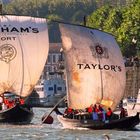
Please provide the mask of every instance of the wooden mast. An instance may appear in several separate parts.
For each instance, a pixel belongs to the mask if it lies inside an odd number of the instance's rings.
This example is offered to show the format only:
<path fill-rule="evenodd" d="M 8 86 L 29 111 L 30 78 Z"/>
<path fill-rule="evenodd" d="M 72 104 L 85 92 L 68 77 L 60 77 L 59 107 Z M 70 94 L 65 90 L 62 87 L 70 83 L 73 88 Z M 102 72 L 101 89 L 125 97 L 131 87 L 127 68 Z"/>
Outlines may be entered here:
<path fill-rule="evenodd" d="M 0 3 L 0 13 L 2 16 L 3 12 L 3 1 L 1 0 Z"/>

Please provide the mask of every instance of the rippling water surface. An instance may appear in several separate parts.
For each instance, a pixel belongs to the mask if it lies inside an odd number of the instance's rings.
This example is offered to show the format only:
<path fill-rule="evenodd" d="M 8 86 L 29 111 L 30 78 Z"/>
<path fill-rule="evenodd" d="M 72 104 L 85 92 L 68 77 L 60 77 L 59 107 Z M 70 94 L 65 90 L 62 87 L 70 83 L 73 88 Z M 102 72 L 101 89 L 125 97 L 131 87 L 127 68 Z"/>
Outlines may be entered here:
<path fill-rule="evenodd" d="M 54 123 L 51 125 L 43 124 L 42 126 L 41 122 L 41 118 L 44 114 L 46 112 L 50 113 L 48 112 L 52 109 L 50 108 L 34 108 L 34 111 L 35 115 L 33 120 L 31 124 L 27 125 L 16 125 L 0 124 L 0 140 L 105 140 L 105 134 L 109 136 L 110 138 L 110 140 L 140 140 L 140 125 L 137 126 L 138 131 L 126 131 L 108 130 L 73 130 L 63 129 L 62 127 L 56 118 L 56 115 L 52 113 L 52 115 L 54 119 Z"/>

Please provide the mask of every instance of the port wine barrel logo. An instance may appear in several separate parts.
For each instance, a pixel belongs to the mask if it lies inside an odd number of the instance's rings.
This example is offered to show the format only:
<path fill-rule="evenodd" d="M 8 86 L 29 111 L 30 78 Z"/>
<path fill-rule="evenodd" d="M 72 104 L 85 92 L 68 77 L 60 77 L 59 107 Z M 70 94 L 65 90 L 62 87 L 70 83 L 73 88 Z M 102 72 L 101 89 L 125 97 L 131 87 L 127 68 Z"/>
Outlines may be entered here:
<path fill-rule="evenodd" d="M 1 46 L 0 47 L 0 60 L 5 62 L 8 63 L 16 57 L 17 52 L 15 48 L 15 47 L 10 44 L 5 44 Z"/>
<path fill-rule="evenodd" d="M 97 45 L 96 47 L 95 45 L 96 52 L 100 55 L 104 54 L 103 53 L 103 50 L 101 46 Z"/>
<path fill-rule="evenodd" d="M 89 46 L 92 53 L 92 56 L 95 58 L 103 58 L 108 59 L 109 57 L 108 49 L 105 47 L 103 47 L 99 44 L 94 45 L 96 46 L 92 45 L 94 46 Z"/>

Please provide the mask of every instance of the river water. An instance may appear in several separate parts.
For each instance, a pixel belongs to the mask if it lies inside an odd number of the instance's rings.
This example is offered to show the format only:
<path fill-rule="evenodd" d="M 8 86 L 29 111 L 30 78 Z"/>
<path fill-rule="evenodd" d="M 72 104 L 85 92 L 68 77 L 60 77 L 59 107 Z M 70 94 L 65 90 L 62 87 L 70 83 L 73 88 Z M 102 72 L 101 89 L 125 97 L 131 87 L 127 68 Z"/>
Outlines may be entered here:
<path fill-rule="evenodd" d="M 53 119 L 54 117 L 54 122 L 52 125 L 44 124 L 42 126 L 41 122 L 41 118 L 44 114 L 46 112 L 50 113 L 48 112 L 52 109 L 50 108 L 35 108 L 33 109 L 35 114 L 31 124 L 27 125 L 14 125 L 4 124 L 0 124 L 0 140 L 106 140 L 105 134 L 106 136 L 107 134 L 110 138 L 110 140 L 140 140 L 140 126 L 139 124 L 136 128 L 139 130 L 131 131 L 127 131 L 107 130 L 71 130 L 62 128 L 62 127 L 58 121 L 55 114 L 52 113 Z"/>

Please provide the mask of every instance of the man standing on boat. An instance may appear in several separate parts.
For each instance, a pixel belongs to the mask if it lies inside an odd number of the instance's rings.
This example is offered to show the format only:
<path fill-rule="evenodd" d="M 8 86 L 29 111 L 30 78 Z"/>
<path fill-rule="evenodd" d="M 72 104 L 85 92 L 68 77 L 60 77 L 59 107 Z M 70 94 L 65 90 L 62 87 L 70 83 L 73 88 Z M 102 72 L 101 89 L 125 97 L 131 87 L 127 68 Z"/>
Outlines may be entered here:
<path fill-rule="evenodd" d="M 3 98 L 4 97 L 0 96 L 0 110 L 2 110 L 2 108 Z"/>
<path fill-rule="evenodd" d="M 107 119 L 110 120 L 112 116 L 113 112 L 112 112 L 111 108 L 108 108 L 107 115 Z"/>
<path fill-rule="evenodd" d="M 93 110 L 92 117 L 93 121 L 97 121 L 99 119 L 98 116 L 98 115 L 95 108 L 93 108 Z"/>
<path fill-rule="evenodd" d="M 127 116 L 128 114 L 127 115 L 127 110 L 122 107 L 121 110 L 120 115 L 120 119 Z"/>
<path fill-rule="evenodd" d="M 93 105 L 89 105 L 91 106 L 87 108 L 87 112 L 90 113 L 94 112 L 93 111 Z"/>

